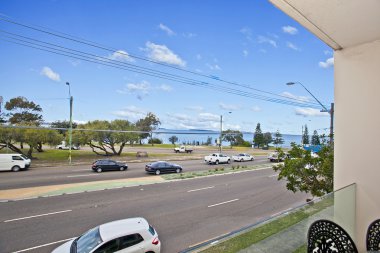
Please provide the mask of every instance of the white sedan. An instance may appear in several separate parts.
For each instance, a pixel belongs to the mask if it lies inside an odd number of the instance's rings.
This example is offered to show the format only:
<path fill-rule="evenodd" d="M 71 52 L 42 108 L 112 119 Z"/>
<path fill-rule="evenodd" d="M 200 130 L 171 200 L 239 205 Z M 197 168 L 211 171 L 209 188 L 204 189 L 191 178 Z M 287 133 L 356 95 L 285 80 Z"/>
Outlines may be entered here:
<path fill-rule="evenodd" d="M 254 161 L 255 157 L 254 159 L 254 156 L 248 155 L 250 154 L 242 153 L 237 155 L 232 156 L 232 159 L 235 161 L 240 161 L 238 162 L 247 161 Z"/>
<path fill-rule="evenodd" d="M 157 232 L 154 229 L 144 218 L 131 218 L 129 219 L 119 220 L 103 224 L 91 229 L 80 236 L 67 242 L 55 249 L 52 253 L 104 253 L 108 252 L 123 253 L 129 253 L 146 252 L 159 253 L 161 247 Z"/>

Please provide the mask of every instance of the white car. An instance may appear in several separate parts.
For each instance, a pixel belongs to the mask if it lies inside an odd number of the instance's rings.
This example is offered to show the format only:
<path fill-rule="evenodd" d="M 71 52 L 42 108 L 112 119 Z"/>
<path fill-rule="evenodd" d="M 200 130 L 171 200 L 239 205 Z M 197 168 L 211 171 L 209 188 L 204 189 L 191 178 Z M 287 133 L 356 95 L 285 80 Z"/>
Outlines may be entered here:
<path fill-rule="evenodd" d="M 69 146 L 68 146 L 61 144 L 59 145 L 58 146 L 57 144 L 56 149 L 64 150 L 68 150 L 70 149 Z M 72 147 L 72 150 L 78 150 L 81 148 L 78 146 L 74 145 L 70 146 Z"/>
<path fill-rule="evenodd" d="M 103 224 L 91 229 L 80 236 L 65 243 L 51 252 L 54 253 L 104 253 L 108 252 L 123 253 L 138 253 L 143 252 L 156 253 L 160 253 L 161 244 L 156 231 L 144 218 L 131 218 L 129 219 L 119 220 Z"/>
<path fill-rule="evenodd" d="M 22 154 L 0 154 L 0 171 L 4 171 L 9 170 L 16 172 L 21 170 L 25 170 L 29 168 L 31 164 L 31 159 L 26 156 Z"/>
<path fill-rule="evenodd" d="M 246 153 L 240 153 L 242 154 L 234 155 L 232 156 L 232 160 L 235 161 L 243 162 L 244 161 L 253 161 L 255 160 L 254 156 L 252 156 Z"/>
<path fill-rule="evenodd" d="M 222 154 L 218 153 L 214 153 L 204 157 L 204 159 L 205 163 L 212 164 L 226 163 L 230 163 L 231 159 L 229 156 Z"/>

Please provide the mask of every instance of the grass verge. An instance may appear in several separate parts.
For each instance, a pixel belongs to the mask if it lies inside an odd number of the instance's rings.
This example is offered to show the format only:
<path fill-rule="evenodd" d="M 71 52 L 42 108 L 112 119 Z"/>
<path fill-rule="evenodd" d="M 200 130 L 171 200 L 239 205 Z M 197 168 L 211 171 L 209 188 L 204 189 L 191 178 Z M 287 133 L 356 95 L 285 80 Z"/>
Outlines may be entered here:
<path fill-rule="evenodd" d="M 317 203 L 306 206 L 295 212 L 266 223 L 247 232 L 236 236 L 229 239 L 218 244 L 201 251 L 203 253 L 234 253 L 246 248 L 254 244 L 291 226 L 315 214 L 332 205 L 333 205 L 333 198 L 327 198 Z M 305 252 L 303 246 L 294 252 Z"/>

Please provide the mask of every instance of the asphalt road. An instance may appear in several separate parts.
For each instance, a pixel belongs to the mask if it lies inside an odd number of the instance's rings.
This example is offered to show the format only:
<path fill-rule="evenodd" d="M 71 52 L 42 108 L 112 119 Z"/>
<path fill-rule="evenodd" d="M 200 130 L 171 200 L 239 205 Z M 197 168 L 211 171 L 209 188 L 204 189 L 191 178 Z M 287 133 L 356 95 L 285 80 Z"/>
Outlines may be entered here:
<path fill-rule="evenodd" d="M 169 253 L 177 252 L 190 246 L 235 230 L 305 202 L 306 194 L 294 194 L 286 190 L 285 183 L 277 180 L 277 176 L 271 168 L 266 170 L 252 171 L 202 178 L 126 188 L 26 200 L 12 202 L 0 203 L 0 246 L 1 252 L 36 252 L 40 253 L 49 252 L 62 243 L 55 242 L 74 237 L 99 224 L 119 219 L 131 217 L 144 217 L 156 228 L 162 243 L 162 253 Z"/>
<path fill-rule="evenodd" d="M 24 188 L 29 187 L 76 183 L 92 181 L 108 180 L 124 178 L 132 178 L 143 177 L 147 175 L 145 172 L 145 163 L 128 163 L 128 170 L 124 171 L 115 171 L 96 173 L 91 170 L 91 165 L 79 165 L 71 166 L 49 167 L 32 168 L 26 171 L 15 172 L 5 171 L 0 171 L 0 190 Z M 175 161 L 175 162 L 183 167 L 183 172 L 194 171 L 207 170 L 214 167 L 224 167 L 234 165 L 251 165 L 268 163 L 268 159 L 263 156 L 258 156 L 254 162 L 234 162 L 231 164 L 207 165 L 201 159 L 197 160 Z"/>

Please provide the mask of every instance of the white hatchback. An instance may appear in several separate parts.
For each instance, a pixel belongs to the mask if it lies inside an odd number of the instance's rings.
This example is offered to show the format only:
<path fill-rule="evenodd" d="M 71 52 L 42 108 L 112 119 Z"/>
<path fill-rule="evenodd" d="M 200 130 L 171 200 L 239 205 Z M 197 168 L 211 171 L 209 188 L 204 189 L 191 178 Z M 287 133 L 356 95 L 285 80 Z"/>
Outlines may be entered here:
<path fill-rule="evenodd" d="M 129 219 L 119 220 L 103 224 L 91 229 L 80 236 L 65 243 L 51 252 L 54 253 L 114 253 L 160 253 L 161 244 L 159 240 L 158 235 L 154 228 L 143 218 L 131 218 Z"/>

